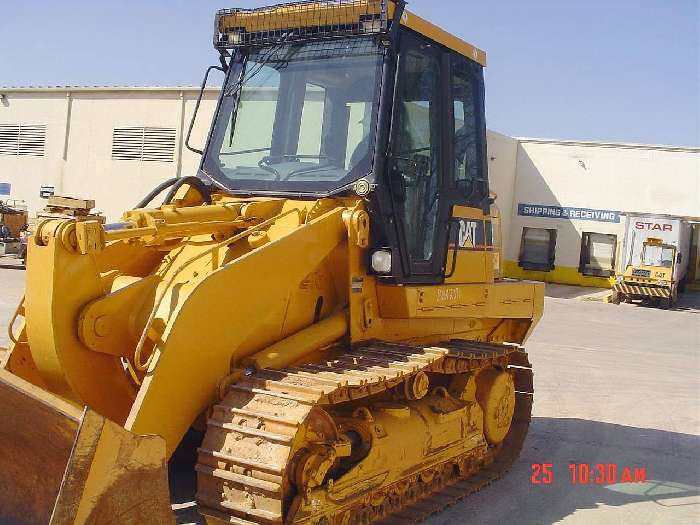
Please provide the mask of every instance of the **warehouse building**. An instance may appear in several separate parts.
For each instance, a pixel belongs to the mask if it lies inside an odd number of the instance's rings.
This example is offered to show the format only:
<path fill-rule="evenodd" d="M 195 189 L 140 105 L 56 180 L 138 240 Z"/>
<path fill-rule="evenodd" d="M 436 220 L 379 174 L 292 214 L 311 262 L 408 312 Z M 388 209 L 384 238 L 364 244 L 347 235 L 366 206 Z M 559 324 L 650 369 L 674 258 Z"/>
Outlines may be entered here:
<path fill-rule="evenodd" d="M 626 215 L 638 213 L 668 215 L 697 221 L 700 216 L 700 149 L 662 146 L 515 138 L 489 133 L 490 174 L 493 189 L 500 190 L 497 202 L 504 216 L 504 232 L 505 272 L 507 276 L 561 283 L 608 287 L 611 283 L 611 278 L 623 246 Z M 695 227 L 690 273 L 697 279 L 700 274 L 698 267 L 698 227 Z"/>
<path fill-rule="evenodd" d="M 654 213 L 698 220 L 700 216 L 700 148 L 515 138 L 489 131 L 488 138 L 490 177 L 502 218 L 503 267 L 506 276 L 580 285 L 609 286 L 624 240 L 625 214 Z M 56 87 L 52 88 L 0 88 L 0 200 L 25 202 L 31 214 L 44 207 L 46 197 L 52 194 L 91 198 L 110 221 L 115 219 L 164 179 L 196 173 L 200 157 L 186 148 L 185 141 L 199 89 L 186 87 Z M 192 132 L 192 146 L 202 148 L 216 102 L 218 89 L 207 89 Z M 696 279 L 700 276 L 699 260 L 700 228 L 695 227 L 690 272 Z"/>
<path fill-rule="evenodd" d="M 147 88 L 125 87 L 96 88 L 88 87 L 38 88 L 0 89 L 0 184 L 5 183 L 6 198 L 26 201 L 31 214 L 43 208 L 47 194 L 79 196 L 95 200 L 99 209 L 110 219 L 117 219 L 123 210 L 133 206 L 157 184 L 168 178 L 195 173 L 199 162 L 199 156 L 189 151 L 184 143 L 199 92 L 198 88 L 165 87 Z M 201 147 L 207 134 L 219 90 L 211 89 L 206 91 L 192 135 L 192 143 Z"/>

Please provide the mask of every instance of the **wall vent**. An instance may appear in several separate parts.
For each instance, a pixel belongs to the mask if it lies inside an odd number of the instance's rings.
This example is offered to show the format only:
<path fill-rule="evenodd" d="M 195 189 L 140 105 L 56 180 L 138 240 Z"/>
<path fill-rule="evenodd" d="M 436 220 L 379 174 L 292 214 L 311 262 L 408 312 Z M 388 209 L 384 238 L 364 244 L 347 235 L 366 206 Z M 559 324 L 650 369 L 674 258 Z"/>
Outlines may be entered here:
<path fill-rule="evenodd" d="M 0 155 L 44 156 L 46 133 L 46 125 L 12 124 L 0 124 Z"/>
<path fill-rule="evenodd" d="M 112 160 L 119 160 L 154 161 L 161 162 L 173 162 L 176 142 L 176 130 L 172 128 L 148 127 L 126 127 L 113 129 L 112 154 Z"/>

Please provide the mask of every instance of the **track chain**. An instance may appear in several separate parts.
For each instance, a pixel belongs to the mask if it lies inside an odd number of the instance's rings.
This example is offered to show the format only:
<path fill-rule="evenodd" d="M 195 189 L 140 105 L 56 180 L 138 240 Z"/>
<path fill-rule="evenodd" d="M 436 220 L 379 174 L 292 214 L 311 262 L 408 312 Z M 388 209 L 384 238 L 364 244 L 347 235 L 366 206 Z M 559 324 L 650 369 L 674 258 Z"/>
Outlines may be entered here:
<path fill-rule="evenodd" d="M 197 463 L 198 489 L 197 498 L 202 514 L 238 525 L 294 523 L 294 517 L 284 515 L 291 505 L 288 469 L 295 454 L 305 441 L 307 435 L 324 435 L 323 418 L 311 417 L 314 410 L 380 394 L 402 383 L 420 371 L 447 374 L 460 374 L 490 366 L 509 367 L 515 375 L 516 405 L 510 432 L 502 443 L 475 458 L 455 458 L 455 466 L 459 465 L 459 474 L 448 465 L 427 483 L 418 475 L 414 481 L 414 488 L 376 509 L 360 502 L 354 511 L 358 523 L 415 523 L 441 510 L 500 477 L 519 455 L 529 426 L 533 391 L 531 366 L 523 349 L 517 345 L 454 341 L 434 346 L 419 346 L 385 342 L 367 344 L 349 351 L 336 360 L 276 370 L 262 369 L 232 385 L 223 401 L 213 407 Z"/>

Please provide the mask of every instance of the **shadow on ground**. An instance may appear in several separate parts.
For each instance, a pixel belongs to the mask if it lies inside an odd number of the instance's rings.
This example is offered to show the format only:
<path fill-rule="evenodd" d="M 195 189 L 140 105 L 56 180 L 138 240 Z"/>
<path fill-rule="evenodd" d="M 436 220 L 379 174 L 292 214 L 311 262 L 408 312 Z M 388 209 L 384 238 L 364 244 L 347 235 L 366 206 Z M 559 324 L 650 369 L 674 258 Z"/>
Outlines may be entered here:
<path fill-rule="evenodd" d="M 575 515 L 580 517 L 571 522 L 590 523 L 594 516 L 579 512 L 602 507 L 615 507 L 624 517 L 608 514 L 606 523 L 696 523 L 700 513 L 700 473 L 700 436 L 576 419 L 535 417 L 522 454 L 506 477 L 427 520 L 428 525 L 454 525 L 468 523 L 491 524 L 552 524 Z M 593 469 L 598 464 L 616 464 L 619 474 L 627 467 L 642 467 L 646 469 L 646 482 L 630 484 L 572 484 L 569 468 L 570 463 L 587 464 Z M 178 523 L 203 523 L 192 503 L 195 481 L 191 469 L 184 469 L 177 473 L 171 470 L 174 507 Z M 531 482 L 532 463 L 551 463 L 553 467 L 553 483 L 536 485 Z M 639 503 L 645 506 L 632 506 Z"/>
<path fill-rule="evenodd" d="M 583 298 L 602 301 L 604 296 L 611 292 L 607 289 L 582 286 L 557 284 L 553 283 L 545 283 L 545 297 L 564 299 L 585 299 Z"/>
<path fill-rule="evenodd" d="M 518 524 L 553 524 L 570 517 L 567 523 L 592 523 L 605 516 L 605 523 L 696 523 L 700 514 L 700 458 L 697 452 L 700 448 L 699 436 L 577 419 L 533 418 L 530 433 L 520 459 L 503 479 L 427 521 L 431 525 L 441 525 L 470 523 L 489 524 L 511 523 Z M 594 465 L 615 463 L 620 471 L 626 467 L 646 467 L 647 482 L 635 484 L 572 484 L 569 468 L 570 463 Z M 548 485 L 535 485 L 530 481 L 533 463 L 551 463 L 553 467 L 553 482 Z M 617 506 L 603 514 L 586 514 L 583 510 Z M 642 507 L 630 506 L 638 503 L 648 503 Z"/>
<path fill-rule="evenodd" d="M 679 294 L 677 301 L 670 310 L 675 311 L 682 311 L 691 313 L 700 314 L 700 292 L 693 290 L 689 290 Z M 648 301 L 637 301 L 631 304 L 638 307 L 653 309 L 660 309 L 655 303 Z"/>
<path fill-rule="evenodd" d="M 700 292 L 693 290 L 689 290 L 679 295 L 677 304 L 673 308 L 674 310 L 691 311 L 698 313 L 700 313 Z"/>

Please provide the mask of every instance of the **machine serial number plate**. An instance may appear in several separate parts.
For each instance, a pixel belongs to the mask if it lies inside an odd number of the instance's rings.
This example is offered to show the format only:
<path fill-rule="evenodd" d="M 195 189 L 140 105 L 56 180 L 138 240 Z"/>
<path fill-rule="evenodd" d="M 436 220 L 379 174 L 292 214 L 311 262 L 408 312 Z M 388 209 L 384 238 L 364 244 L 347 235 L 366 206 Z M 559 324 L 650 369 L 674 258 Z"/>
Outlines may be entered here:
<path fill-rule="evenodd" d="M 632 274 L 633 276 L 640 277 L 650 277 L 651 273 L 649 270 L 635 269 L 633 269 Z"/>

